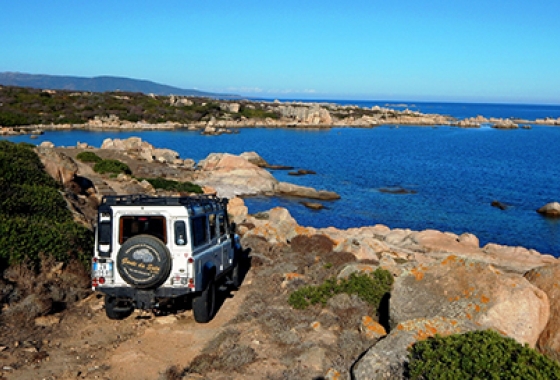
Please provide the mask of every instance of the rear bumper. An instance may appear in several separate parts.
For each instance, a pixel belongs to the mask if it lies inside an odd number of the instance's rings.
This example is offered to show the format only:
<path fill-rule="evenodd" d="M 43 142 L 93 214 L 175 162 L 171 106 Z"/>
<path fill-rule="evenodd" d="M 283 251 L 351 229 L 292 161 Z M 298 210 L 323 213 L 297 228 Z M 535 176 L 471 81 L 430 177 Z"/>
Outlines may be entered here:
<path fill-rule="evenodd" d="M 172 288 L 162 287 L 155 289 L 147 290 L 128 287 L 97 287 L 96 289 L 101 292 L 110 296 L 120 299 L 124 299 L 131 300 L 135 308 L 147 310 L 152 309 L 156 306 L 158 299 L 164 299 L 175 298 L 188 295 L 193 293 L 192 289 L 188 288 Z"/>

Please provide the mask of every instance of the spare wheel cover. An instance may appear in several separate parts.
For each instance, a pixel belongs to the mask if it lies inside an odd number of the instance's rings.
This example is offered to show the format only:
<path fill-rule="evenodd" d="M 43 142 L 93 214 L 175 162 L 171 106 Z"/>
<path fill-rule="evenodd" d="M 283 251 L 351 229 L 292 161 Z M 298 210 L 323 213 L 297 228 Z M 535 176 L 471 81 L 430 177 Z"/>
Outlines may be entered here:
<path fill-rule="evenodd" d="M 129 284 L 142 289 L 157 287 L 167 280 L 171 269 L 171 257 L 168 249 L 160 240 L 150 235 L 138 235 L 127 240 L 120 249 L 117 256 L 116 265 L 120 276 Z"/>

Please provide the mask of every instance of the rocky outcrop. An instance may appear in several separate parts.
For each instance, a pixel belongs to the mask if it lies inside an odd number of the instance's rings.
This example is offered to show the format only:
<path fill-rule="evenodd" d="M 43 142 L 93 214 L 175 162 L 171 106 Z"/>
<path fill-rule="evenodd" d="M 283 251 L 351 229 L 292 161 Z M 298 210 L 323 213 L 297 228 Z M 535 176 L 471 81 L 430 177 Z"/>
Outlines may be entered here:
<path fill-rule="evenodd" d="M 560 217 L 560 203 L 558 202 L 551 202 L 542 207 L 537 210 L 537 212 L 545 216 L 550 217 Z"/>
<path fill-rule="evenodd" d="M 490 126 L 493 128 L 500 129 L 518 129 L 519 127 L 520 126 L 510 119 L 491 119 L 491 123 L 492 121 L 494 123 Z"/>
<path fill-rule="evenodd" d="M 211 186 L 216 189 L 219 196 L 230 198 L 243 195 L 255 195 L 259 194 L 270 195 L 277 195 L 326 200 L 340 199 L 339 195 L 333 192 L 321 190 L 316 190 L 312 188 L 277 181 L 272 174 L 265 169 L 249 161 L 246 157 L 258 163 L 267 162 L 251 154 L 237 156 L 229 154 L 218 153 L 210 155 L 199 163 L 200 174 L 195 183 Z"/>
<path fill-rule="evenodd" d="M 420 264 L 397 278 L 391 295 L 390 312 L 391 324 L 394 328 L 400 323 L 419 318 L 443 317 L 451 319 L 469 320 L 481 326 L 503 332 L 523 344 L 527 343 L 534 347 L 549 318 L 549 301 L 545 293 L 520 276 L 499 271 L 487 264 L 454 256 L 449 256 L 443 260 L 430 264 Z"/>
<path fill-rule="evenodd" d="M 547 118 L 542 119 L 540 118 L 535 120 L 534 122 L 535 124 L 544 125 L 560 125 L 560 117 L 555 119 L 551 117 L 549 117 Z"/>
<path fill-rule="evenodd" d="M 138 137 L 132 137 L 123 140 L 119 139 L 105 139 L 102 144 L 101 149 L 113 149 L 126 152 L 129 156 L 151 162 L 155 161 L 165 163 L 183 163 L 179 159 L 179 154 L 175 151 L 168 149 L 155 148 L 154 146 Z"/>
<path fill-rule="evenodd" d="M 550 303 L 550 317 L 544 330 L 537 341 L 537 348 L 543 353 L 557 361 L 560 361 L 560 264 L 555 264 L 539 267 L 534 269 L 525 274 L 525 278 L 534 285 L 546 293 Z"/>
<path fill-rule="evenodd" d="M 315 190 L 314 188 L 297 185 L 285 182 L 278 182 L 275 187 L 275 193 L 279 195 L 294 197 L 306 198 L 324 200 L 336 200 L 341 198 L 337 193 L 331 191 L 319 190 Z"/>
<path fill-rule="evenodd" d="M 488 119 L 480 115 L 477 115 L 479 116 L 468 118 L 466 118 L 457 122 L 457 126 L 463 128 L 480 128 L 482 124 L 488 123 L 489 121 Z"/>
<path fill-rule="evenodd" d="M 69 157 L 63 153 L 55 151 L 54 149 L 43 146 L 37 148 L 38 154 L 45 168 L 45 171 L 60 183 L 62 184 L 66 184 L 73 180 L 78 170 L 77 164 Z"/>
<path fill-rule="evenodd" d="M 458 334 L 482 329 L 474 323 L 466 320 L 458 319 L 450 319 L 442 317 L 435 317 L 433 318 L 421 318 L 405 322 L 400 324 L 387 336 L 376 344 L 363 355 L 355 364 L 352 369 L 353 379 L 360 380 L 390 380 L 409 379 L 405 374 L 408 361 L 408 348 L 417 341 L 422 339 L 426 339 L 437 334 L 444 336 L 454 334 Z"/>

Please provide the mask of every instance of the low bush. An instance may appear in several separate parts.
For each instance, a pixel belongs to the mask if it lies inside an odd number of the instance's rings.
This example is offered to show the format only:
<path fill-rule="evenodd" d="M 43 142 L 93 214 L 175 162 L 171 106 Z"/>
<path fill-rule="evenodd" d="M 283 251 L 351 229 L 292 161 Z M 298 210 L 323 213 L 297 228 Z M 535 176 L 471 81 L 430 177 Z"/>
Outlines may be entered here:
<path fill-rule="evenodd" d="M 338 294 L 345 293 L 351 295 L 353 293 L 372 306 L 378 307 L 383 296 L 390 291 L 394 280 L 390 272 L 379 268 L 370 275 L 366 274 L 352 274 L 346 279 L 339 279 L 332 277 L 328 279 L 320 285 L 316 286 L 305 286 L 291 293 L 288 300 L 289 304 L 296 309 L 304 309 L 311 305 L 320 303 L 325 306 L 329 299 Z"/>
<path fill-rule="evenodd" d="M 82 151 L 84 152 L 80 152 L 77 156 L 77 159 L 83 162 L 90 163 L 97 163 L 102 161 L 102 158 L 97 155 L 96 153 L 88 151 Z"/>
<path fill-rule="evenodd" d="M 44 253 L 53 257 L 58 261 L 67 262 L 74 258 L 87 265 L 91 256 L 91 252 L 93 245 L 93 234 L 86 228 L 76 223 L 71 219 L 64 221 L 59 221 L 47 218 L 18 216 L 12 217 L 0 216 L 5 218 L 0 225 L 0 258 L 11 264 L 27 261 L 38 266 L 40 262 L 40 254 Z"/>
<path fill-rule="evenodd" d="M 410 379 L 544 379 L 560 379 L 560 364 L 539 353 L 535 350 L 520 344 L 511 338 L 503 336 L 493 330 L 485 330 L 452 335 L 445 337 L 437 336 L 415 343 L 409 350 L 409 363 L 408 368 Z"/>
<path fill-rule="evenodd" d="M 2 196 L 0 199 L 0 214 L 7 216 L 23 216 L 30 215 L 63 221 L 71 219 L 71 214 L 67 207 L 66 202 L 57 189 L 52 187 L 22 184 L 9 184 L 0 178 L 0 192 Z"/>
<path fill-rule="evenodd" d="M 75 258 L 84 264 L 88 262 L 93 246 L 93 234 L 86 228 L 75 223 L 55 180 L 47 174 L 32 146 L 0 141 L 0 221 L 0 268 L 4 268 L 7 264 L 28 263 L 38 269 L 42 253 L 59 261 L 68 262 Z"/>
<path fill-rule="evenodd" d="M 110 173 L 118 174 L 122 173 L 127 174 L 132 174 L 131 170 L 128 165 L 120 161 L 112 159 L 105 159 L 107 160 L 102 160 L 98 162 L 94 165 L 94 171 L 101 174 Z"/>
<path fill-rule="evenodd" d="M 155 189 L 160 189 L 169 191 L 184 192 L 201 194 L 204 192 L 200 186 L 187 181 L 183 182 L 161 178 L 138 178 L 139 181 L 145 180 L 151 184 Z"/>
<path fill-rule="evenodd" d="M 32 145 L 20 143 L 16 144 L 6 141 L 0 141 L 0 179 L 9 184 L 25 184 L 42 186 L 46 186 L 54 188 L 60 188 L 55 180 L 44 171 L 44 167 L 34 150 Z"/>

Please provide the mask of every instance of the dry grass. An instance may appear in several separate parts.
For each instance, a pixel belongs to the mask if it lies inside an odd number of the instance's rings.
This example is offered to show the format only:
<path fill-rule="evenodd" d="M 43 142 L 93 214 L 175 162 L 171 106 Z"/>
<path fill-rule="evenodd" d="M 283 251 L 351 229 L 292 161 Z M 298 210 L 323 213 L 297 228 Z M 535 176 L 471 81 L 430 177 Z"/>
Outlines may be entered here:
<path fill-rule="evenodd" d="M 10 266 L 5 270 L 3 275 L 5 280 L 2 293 L 2 301 L 5 305 L 2 315 L 3 322 L 21 326 L 30 324 L 37 317 L 60 311 L 90 294 L 90 276 L 82 264 L 77 261 L 72 261 L 66 265 L 56 261 L 52 256 L 40 255 L 40 266 L 37 270 L 28 262 Z"/>

